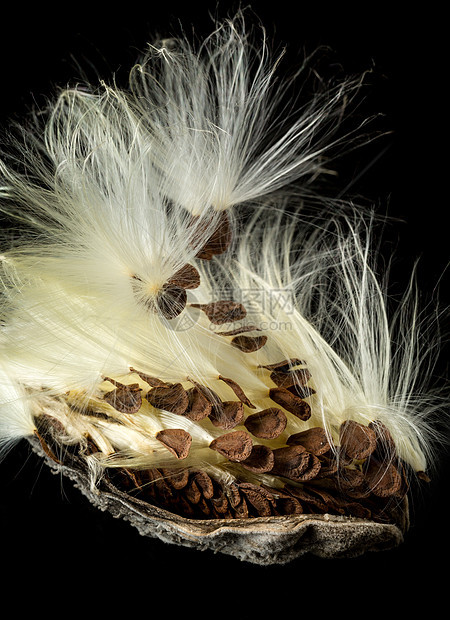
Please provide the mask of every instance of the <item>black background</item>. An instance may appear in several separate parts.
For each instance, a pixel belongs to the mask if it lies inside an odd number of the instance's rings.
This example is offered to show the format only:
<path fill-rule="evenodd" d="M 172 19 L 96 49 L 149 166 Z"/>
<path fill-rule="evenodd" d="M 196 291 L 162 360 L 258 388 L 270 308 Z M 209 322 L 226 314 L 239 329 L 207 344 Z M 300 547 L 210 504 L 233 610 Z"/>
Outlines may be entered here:
<path fill-rule="evenodd" d="M 0 544 L 4 548 L 3 561 L 12 573 L 37 579 L 42 568 L 50 569 L 51 583 L 57 575 L 74 576 L 84 584 L 106 577 L 111 598 L 119 596 L 133 603 L 165 586 L 187 587 L 190 609 L 199 613 L 207 596 L 229 603 L 244 592 L 249 606 L 240 607 L 239 615 L 244 618 L 256 617 L 257 604 L 275 603 L 285 610 L 304 609 L 314 588 L 319 587 L 328 595 L 322 613 L 347 605 L 352 592 L 362 592 L 370 603 L 381 602 L 389 591 L 399 599 L 414 600 L 415 592 L 428 596 L 447 572 L 438 562 L 449 552 L 449 535 L 445 523 L 443 499 L 449 471 L 448 454 L 439 454 L 440 467 L 431 484 L 413 501 L 411 529 L 404 544 L 395 550 L 348 560 L 323 560 L 313 557 L 301 558 L 285 566 L 261 567 L 245 564 L 232 557 L 199 552 L 143 538 L 132 527 L 93 508 L 67 481 L 51 474 L 23 443 L 1 463 Z M 388 4 L 360 3 L 357 7 L 344 3 L 310 5 L 279 0 L 270 4 L 256 2 L 251 6 L 278 43 L 286 44 L 291 55 L 326 44 L 346 73 L 353 74 L 374 68 L 365 104 L 368 113 L 383 113 L 379 127 L 392 133 L 347 159 L 343 168 L 344 184 L 353 179 L 355 190 L 364 195 L 381 209 L 405 220 L 387 232 L 389 244 L 396 245 L 398 258 L 393 271 L 394 287 L 405 282 L 414 256 L 421 256 L 419 275 L 425 299 L 432 299 L 448 260 L 447 194 L 446 144 L 445 47 L 442 31 L 443 15 L 430 4 L 424 9 L 404 9 Z M 10 117 L 20 118 L 34 102 L 41 104 L 46 96 L 77 77 L 74 59 L 84 65 L 90 60 L 107 80 L 114 71 L 125 72 L 154 33 L 167 35 L 178 31 L 178 19 L 188 31 L 193 24 L 199 34 L 209 32 L 212 23 L 207 11 L 214 11 L 216 3 L 148 3 L 143 4 L 91 5 L 60 5 L 56 8 L 12 6 L 4 15 L 0 45 L 0 99 L 1 125 L 7 128 Z M 448 276 L 443 276 L 440 295 L 446 302 Z M 231 4 L 219 3 L 218 15 L 230 13 Z M 170 604 L 176 609 L 181 603 L 176 596 Z M 340 598 L 331 597 L 334 587 Z M 445 359 L 437 370 L 444 371 Z"/>

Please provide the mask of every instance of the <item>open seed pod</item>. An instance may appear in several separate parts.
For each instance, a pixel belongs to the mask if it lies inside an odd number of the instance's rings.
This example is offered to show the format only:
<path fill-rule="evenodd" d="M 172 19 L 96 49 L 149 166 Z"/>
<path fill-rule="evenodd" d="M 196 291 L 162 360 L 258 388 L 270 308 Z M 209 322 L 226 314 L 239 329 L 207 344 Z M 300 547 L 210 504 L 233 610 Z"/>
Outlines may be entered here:
<path fill-rule="evenodd" d="M 144 535 L 199 549 L 210 549 L 258 564 L 285 563 L 306 552 L 325 557 L 350 557 L 399 545 L 408 529 L 408 496 L 410 485 L 427 478 L 429 414 L 438 407 L 427 391 L 428 356 L 439 348 L 426 346 L 419 331 L 424 317 L 417 309 L 411 285 L 391 318 L 383 287 L 377 279 L 371 242 L 373 222 L 357 210 L 314 197 L 311 219 L 297 217 L 312 193 L 301 189 L 322 174 L 326 138 L 338 131 L 344 108 L 358 85 L 351 81 L 324 90 L 282 125 L 275 107 L 284 90 L 270 81 L 278 61 L 248 40 L 242 15 L 217 28 L 197 52 L 185 40 L 155 43 L 131 73 L 129 92 L 110 87 L 63 91 L 26 148 L 19 139 L 10 165 L 2 162 L 1 209 L 24 226 L 23 236 L 11 235 L 2 242 L 0 328 L 0 438 L 7 448 L 24 436 L 52 469 L 69 477 L 94 505 L 128 521 Z M 22 161 L 26 171 L 14 169 Z"/>

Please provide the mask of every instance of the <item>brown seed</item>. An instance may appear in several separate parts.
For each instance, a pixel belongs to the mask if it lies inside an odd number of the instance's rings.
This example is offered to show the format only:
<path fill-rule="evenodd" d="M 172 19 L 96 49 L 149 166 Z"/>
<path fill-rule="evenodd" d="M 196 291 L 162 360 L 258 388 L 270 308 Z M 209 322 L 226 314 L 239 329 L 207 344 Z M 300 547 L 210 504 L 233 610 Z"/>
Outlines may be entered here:
<path fill-rule="evenodd" d="M 250 483 L 241 483 L 239 485 L 240 491 L 244 494 L 247 501 L 253 508 L 258 516 L 270 516 L 272 511 L 271 510 L 270 501 L 274 497 L 268 491 L 257 485 Z"/>
<path fill-rule="evenodd" d="M 202 494 L 194 479 L 190 479 L 189 483 L 184 490 L 184 494 L 187 500 L 192 504 L 196 504 L 201 500 Z"/>
<path fill-rule="evenodd" d="M 244 417 L 244 408 L 242 402 L 232 401 L 226 401 L 221 403 L 221 407 L 213 406 L 209 418 L 214 426 L 225 430 L 229 430 L 241 423 Z"/>
<path fill-rule="evenodd" d="M 307 398 L 312 395 L 316 393 L 316 392 L 312 387 L 308 386 L 304 386 L 297 384 L 296 384 L 287 388 L 290 392 L 296 396 L 300 397 L 302 399 Z"/>
<path fill-rule="evenodd" d="M 307 382 L 311 377 L 311 373 L 306 369 L 297 369 L 285 372 L 280 370 L 274 370 L 270 375 L 271 380 L 279 387 L 287 388 L 299 384 L 304 387 Z"/>
<path fill-rule="evenodd" d="M 136 413 L 140 408 L 142 404 L 142 399 L 141 390 L 138 383 L 127 385 L 122 385 L 111 391 L 106 393 L 102 399 L 119 412 L 124 413 Z"/>
<path fill-rule="evenodd" d="M 386 460 L 391 460 L 397 457 L 397 453 L 395 443 L 391 434 L 386 426 L 380 420 L 376 420 L 368 424 L 370 429 L 371 429 L 375 432 L 377 445 L 376 449 L 377 457 Z"/>
<path fill-rule="evenodd" d="M 248 431 L 256 437 L 263 439 L 273 439 L 277 437 L 285 430 L 287 423 L 287 418 L 283 411 L 277 408 L 269 408 L 250 415 L 246 418 L 244 424 Z"/>
<path fill-rule="evenodd" d="M 35 428 L 34 433 L 34 434 L 38 439 L 43 450 L 48 457 L 58 464 L 61 464 L 61 461 L 59 460 L 43 438 Z"/>
<path fill-rule="evenodd" d="M 192 440 L 190 434 L 183 429 L 165 429 L 158 432 L 155 437 L 158 440 L 165 445 L 168 450 L 178 459 L 183 459 L 188 456 Z"/>
<path fill-rule="evenodd" d="M 269 395 L 272 400 L 297 417 L 304 421 L 308 420 L 311 415 L 311 410 L 310 405 L 297 396 L 293 394 L 288 390 L 284 388 L 270 388 Z"/>
<path fill-rule="evenodd" d="M 249 518 L 249 514 L 248 505 L 244 497 L 242 497 L 241 502 L 237 505 L 233 507 L 233 510 L 236 518 L 243 519 Z"/>
<path fill-rule="evenodd" d="M 370 456 L 376 447 L 376 435 L 374 430 L 357 422 L 351 420 L 347 420 L 340 426 L 340 443 L 343 450 L 351 459 L 362 460 Z"/>
<path fill-rule="evenodd" d="M 189 402 L 188 408 L 186 410 L 183 415 L 193 421 L 198 421 L 209 416 L 212 410 L 212 405 L 205 396 L 203 392 L 196 387 L 187 390 Z"/>
<path fill-rule="evenodd" d="M 207 304 L 191 304 L 191 307 L 201 309 L 207 316 L 211 323 L 219 325 L 240 320 L 246 317 L 246 311 L 243 305 L 237 302 L 226 300 L 221 300 L 216 302 L 212 302 Z"/>
<path fill-rule="evenodd" d="M 326 502 L 322 499 L 312 493 L 304 487 L 298 487 L 287 485 L 285 485 L 284 490 L 296 498 L 299 499 L 302 504 L 306 504 L 310 509 L 313 508 L 312 512 L 316 511 L 317 512 L 326 513 L 329 508 Z"/>
<path fill-rule="evenodd" d="M 219 375 L 219 379 L 226 383 L 234 392 L 241 402 L 249 407 L 254 409 L 255 407 L 248 398 L 245 394 L 243 390 L 238 383 L 231 379 Z"/>
<path fill-rule="evenodd" d="M 402 485 L 402 477 L 393 463 L 385 462 L 381 462 L 371 457 L 367 470 L 365 473 L 365 478 L 368 485 L 373 494 L 381 498 L 389 497 L 397 493 L 400 489 Z"/>
<path fill-rule="evenodd" d="M 189 404 L 189 398 L 187 392 L 180 383 L 169 385 L 169 387 L 155 387 L 149 391 L 146 397 L 149 403 L 156 408 L 160 409 L 181 415 L 183 415 L 187 409 Z"/>
<path fill-rule="evenodd" d="M 141 372 L 131 367 L 130 371 L 137 374 L 142 380 L 152 387 L 167 387 L 170 385 L 169 384 L 157 378 Z"/>
<path fill-rule="evenodd" d="M 185 309 L 187 298 L 186 290 L 179 286 L 171 284 L 165 284 L 157 295 L 156 302 L 157 309 L 163 317 L 169 320 L 177 317 Z"/>
<path fill-rule="evenodd" d="M 289 445 L 302 445 L 309 452 L 317 456 L 327 453 L 330 450 L 330 446 L 325 429 L 321 427 L 314 427 L 292 435 L 288 438 L 286 443 Z"/>
<path fill-rule="evenodd" d="M 176 469 L 160 468 L 160 470 L 165 479 L 171 487 L 177 490 L 183 489 L 187 485 L 189 481 L 189 473 L 187 469 Z"/>
<path fill-rule="evenodd" d="M 274 463 L 274 458 L 273 451 L 268 447 L 264 445 L 254 445 L 249 457 L 240 463 L 246 469 L 255 473 L 265 473 L 272 470 Z"/>
<path fill-rule="evenodd" d="M 231 483 L 227 488 L 228 499 L 231 507 L 234 508 L 240 504 L 242 498 L 239 490 L 239 486 L 235 483 Z"/>
<path fill-rule="evenodd" d="M 214 492 L 214 488 L 213 483 L 209 475 L 205 471 L 199 470 L 192 473 L 192 478 L 196 483 L 205 498 L 205 499 L 209 499 L 213 496 Z"/>
<path fill-rule="evenodd" d="M 253 446 L 251 438 L 245 431 L 234 431 L 220 436 L 212 441 L 209 447 L 224 456 L 231 461 L 236 462 L 242 462 L 250 456 Z"/>
<path fill-rule="evenodd" d="M 310 454 L 301 445 L 297 446 L 290 446 L 273 449 L 274 461 L 273 472 L 283 476 L 291 478 L 292 477 L 296 478 L 307 470 L 310 462 Z"/>
<path fill-rule="evenodd" d="M 291 359 L 287 359 L 273 364 L 265 365 L 259 365 L 258 368 L 264 368 L 268 370 L 278 370 L 282 372 L 286 372 L 292 368 L 299 365 L 305 365 L 306 362 L 297 358 L 293 358 Z"/>
<path fill-rule="evenodd" d="M 229 507 L 229 503 L 227 498 L 222 489 L 218 488 L 215 492 L 214 496 L 210 498 L 211 504 L 215 512 L 222 516 L 228 511 Z"/>
<path fill-rule="evenodd" d="M 418 478 L 424 482 L 429 483 L 431 482 L 431 478 L 423 471 L 420 471 L 416 472 Z"/>
<path fill-rule="evenodd" d="M 240 335 L 233 338 L 231 342 L 232 345 L 245 353 L 249 353 L 257 351 L 265 345 L 267 341 L 267 336 L 263 335 L 255 337 Z"/>
<path fill-rule="evenodd" d="M 193 289 L 197 288 L 200 284 L 200 275 L 197 269 L 193 266 L 189 264 L 186 264 L 173 275 L 167 282 L 167 284 L 174 285 L 186 289 Z"/>
<path fill-rule="evenodd" d="M 321 467 L 321 463 L 317 456 L 309 454 L 308 464 L 306 469 L 302 472 L 293 474 L 288 477 L 292 478 L 295 476 L 296 481 L 305 482 L 312 480 L 317 477 L 320 471 Z"/>
<path fill-rule="evenodd" d="M 195 257 L 206 260 L 210 260 L 215 255 L 219 255 L 225 252 L 228 248 L 231 242 L 232 236 L 230 222 L 226 212 L 222 211 L 216 228 L 212 233 L 199 251 L 197 253 Z M 202 232 L 199 218 L 194 218 L 198 222 L 197 227 L 198 235 L 194 235 L 194 244 Z M 207 224 L 203 228 L 204 231 Z"/>
<path fill-rule="evenodd" d="M 346 492 L 359 490 L 363 487 L 365 479 L 363 472 L 361 470 L 357 469 L 343 467 L 339 471 L 339 475 L 337 479 L 337 482 L 340 488 L 346 491 Z"/>
<path fill-rule="evenodd" d="M 261 329 L 255 326 L 251 325 L 247 326 L 242 326 L 235 329 L 223 332 L 216 332 L 217 335 L 224 336 L 232 336 L 251 331 L 261 331 Z"/>

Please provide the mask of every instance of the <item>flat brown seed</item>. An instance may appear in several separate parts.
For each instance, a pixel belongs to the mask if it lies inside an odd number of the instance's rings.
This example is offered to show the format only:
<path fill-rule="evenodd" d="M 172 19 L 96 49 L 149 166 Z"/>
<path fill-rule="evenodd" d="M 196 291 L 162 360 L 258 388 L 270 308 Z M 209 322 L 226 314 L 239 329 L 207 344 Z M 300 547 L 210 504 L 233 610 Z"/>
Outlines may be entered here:
<path fill-rule="evenodd" d="M 287 388 L 290 392 L 296 396 L 300 397 L 302 399 L 307 398 L 312 395 L 316 393 L 316 392 L 312 387 L 308 386 L 304 386 L 297 384 L 296 384 Z"/>
<path fill-rule="evenodd" d="M 218 437 L 211 442 L 209 447 L 228 459 L 234 462 L 242 462 L 250 456 L 253 446 L 251 438 L 245 431 L 235 431 Z"/>
<path fill-rule="evenodd" d="M 187 409 L 183 415 L 193 421 L 199 421 L 209 416 L 212 410 L 212 406 L 205 396 L 203 392 L 196 387 L 187 390 L 189 400 L 189 404 Z"/>
<path fill-rule="evenodd" d="M 272 498 L 271 494 L 259 486 L 251 483 L 243 483 L 239 485 L 241 491 L 245 496 L 247 502 L 251 505 L 258 516 L 270 516 L 272 512 L 270 502 Z"/>
<path fill-rule="evenodd" d="M 269 395 L 272 400 L 297 417 L 304 421 L 308 420 L 311 415 L 311 409 L 310 405 L 297 396 L 293 394 L 288 390 L 284 388 L 270 388 Z"/>
<path fill-rule="evenodd" d="M 301 365 L 305 365 L 306 362 L 297 358 L 287 359 L 273 364 L 263 365 L 259 365 L 258 368 L 264 368 L 268 370 L 278 370 L 282 372 L 285 372 L 296 366 Z"/>
<path fill-rule="evenodd" d="M 181 415 L 183 415 L 187 409 L 189 404 L 189 398 L 187 392 L 180 383 L 169 385 L 169 387 L 155 387 L 149 391 L 146 397 L 149 403 L 156 408 L 160 409 Z"/>
<path fill-rule="evenodd" d="M 310 462 L 310 454 L 301 446 L 289 446 L 285 447 L 277 448 L 273 450 L 274 458 L 273 472 L 283 476 L 290 475 L 298 476 L 307 469 Z"/>
<path fill-rule="evenodd" d="M 321 469 L 321 463 L 317 456 L 310 454 L 309 457 L 309 461 L 307 467 L 304 471 L 297 473 L 291 474 L 290 478 L 295 476 L 295 479 L 301 482 L 306 482 L 312 480 L 317 477 Z"/>
<path fill-rule="evenodd" d="M 189 473 L 187 469 L 176 469 L 160 468 L 160 470 L 165 479 L 171 487 L 177 490 L 183 489 L 187 485 L 189 481 Z"/>
<path fill-rule="evenodd" d="M 160 431 L 156 435 L 156 439 L 165 445 L 168 450 L 178 459 L 183 459 L 188 456 L 192 440 L 191 435 L 183 429 L 165 429 Z"/>
<path fill-rule="evenodd" d="M 209 475 L 205 471 L 199 470 L 192 473 L 192 479 L 194 480 L 201 491 L 205 499 L 210 499 L 214 494 L 214 488 L 213 483 Z"/>
<path fill-rule="evenodd" d="M 174 285 L 186 289 L 193 289 L 197 288 L 200 284 L 200 275 L 197 269 L 192 265 L 186 264 L 173 275 L 167 282 L 167 284 Z"/>
<path fill-rule="evenodd" d="M 273 371 L 270 376 L 271 380 L 279 387 L 287 388 L 299 384 L 302 386 L 306 386 L 307 381 L 311 378 L 311 373 L 306 369 L 299 369 L 286 371 L 276 370 Z"/>
<path fill-rule="evenodd" d="M 220 375 L 219 379 L 226 383 L 234 392 L 241 402 L 248 406 L 250 408 L 257 408 L 251 402 L 245 394 L 243 390 L 238 383 L 231 379 L 224 377 Z"/>
<path fill-rule="evenodd" d="M 200 490 L 195 481 L 195 480 L 191 479 L 185 489 L 184 494 L 187 500 L 192 504 L 196 504 L 201 500 L 202 494 Z"/>
<path fill-rule="evenodd" d="M 213 406 L 209 418 L 214 426 L 227 430 L 231 429 L 241 423 L 244 417 L 244 408 L 242 402 L 232 401 L 226 401 L 221 403 L 221 408 Z"/>
<path fill-rule="evenodd" d="M 205 304 L 191 304 L 191 307 L 198 308 L 204 312 L 212 324 L 221 325 L 226 323 L 233 322 L 243 319 L 246 315 L 246 310 L 242 304 L 228 300 L 221 300 Z"/>
<path fill-rule="evenodd" d="M 250 415 L 245 420 L 244 425 L 250 433 L 256 437 L 263 439 L 273 439 L 277 437 L 285 430 L 287 423 L 287 418 L 284 412 L 277 408 L 269 408 Z"/>
<path fill-rule="evenodd" d="M 261 331 L 261 329 L 255 326 L 251 325 L 247 326 L 242 326 L 232 330 L 230 330 L 223 332 L 216 332 L 217 335 L 224 336 L 232 336 L 251 331 Z"/>
<path fill-rule="evenodd" d="M 391 434 L 386 426 L 380 420 L 375 420 L 367 426 L 375 432 L 377 444 L 376 451 L 378 456 L 386 460 L 391 460 L 397 457 L 397 453 L 395 443 Z"/>
<path fill-rule="evenodd" d="M 351 420 L 347 420 L 340 426 L 340 442 L 342 450 L 352 459 L 363 460 L 369 457 L 376 448 L 376 435 L 374 430 L 355 421 Z"/>
<path fill-rule="evenodd" d="M 218 223 L 216 228 L 208 238 L 196 255 L 197 258 L 209 260 L 215 255 L 219 255 L 225 252 L 228 248 L 231 242 L 232 236 L 230 222 L 227 213 L 223 211 L 220 215 Z M 196 235 L 194 235 L 194 244 L 196 241 Z M 201 226 L 197 225 L 198 232 L 200 233 L 199 227 Z"/>
<path fill-rule="evenodd" d="M 130 371 L 137 374 L 143 381 L 152 387 L 168 387 L 170 384 L 162 380 L 157 378 L 141 372 L 131 367 Z"/>
<path fill-rule="evenodd" d="M 292 435 L 288 438 L 286 443 L 289 445 L 302 445 L 309 452 L 317 456 L 323 455 L 329 451 L 331 447 L 327 437 L 326 431 L 321 427 L 314 427 Z"/>
<path fill-rule="evenodd" d="M 179 286 L 171 284 L 164 284 L 156 299 L 156 305 L 158 310 L 164 318 L 169 320 L 177 317 L 185 309 L 187 298 L 187 294 L 185 289 Z"/>
<path fill-rule="evenodd" d="M 122 413 L 136 413 L 140 408 L 142 404 L 142 397 L 139 385 L 137 384 L 133 384 L 129 385 L 124 385 L 106 393 L 103 397 L 103 400 L 113 407 L 113 408 Z"/>
<path fill-rule="evenodd" d="M 393 463 L 379 461 L 371 458 L 369 462 L 367 470 L 365 473 L 365 478 L 368 485 L 373 494 L 379 497 L 389 497 L 397 493 L 400 489 L 402 485 L 402 477 Z"/>
<path fill-rule="evenodd" d="M 272 470 L 274 463 L 273 451 L 268 447 L 264 445 L 254 445 L 249 457 L 243 461 L 241 461 L 241 465 L 246 469 L 255 473 L 265 473 Z"/>
<path fill-rule="evenodd" d="M 239 335 L 234 337 L 231 343 L 232 345 L 240 350 L 245 353 L 249 353 L 257 351 L 265 345 L 267 341 L 267 336 L 263 335 L 254 337 Z"/>

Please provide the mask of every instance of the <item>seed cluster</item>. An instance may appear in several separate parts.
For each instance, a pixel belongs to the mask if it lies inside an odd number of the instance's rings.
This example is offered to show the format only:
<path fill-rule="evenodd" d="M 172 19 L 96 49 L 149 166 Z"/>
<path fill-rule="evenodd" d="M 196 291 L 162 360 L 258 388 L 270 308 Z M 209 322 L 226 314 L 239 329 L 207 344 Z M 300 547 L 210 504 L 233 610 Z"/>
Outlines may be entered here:
<path fill-rule="evenodd" d="M 237 400 L 224 400 L 210 387 L 188 377 L 177 383 L 170 383 L 134 368 L 129 369 L 150 387 L 144 395 L 139 383 L 123 384 L 110 377 L 102 377 L 115 387 L 104 394 L 103 401 L 121 414 L 131 415 L 140 411 L 144 400 L 157 410 L 169 412 L 197 423 L 206 420 L 221 432 L 206 446 L 223 460 L 225 470 L 232 473 L 232 481 L 222 479 L 206 467 L 183 466 L 183 461 L 191 454 L 192 436 L 182 428 L 166 428 L 157 432 L 154 438 L 174 457 L 173 466 L 142 469 L 112 468 L 106 471 L 110 482 L 122 491 L 182 516 L 197 519 L 213 518 L 228 519 L 316 513 L 328 513 L 391 522 L 408 488 L 406 466 L 397 455 L 393 440 L 386 427 L 378 420 L 367 425 L 351 420 L 345 421 L 338 430 L 338 440 L 335 444 L 324 428 L 317 426 L 292 434 L 280 445 L 279 437 L 288 429 L 289 415 L 300 421 L 309 421 L 312 407 L 307 401 L 316 392 L 309 384 L 312 377 L 304 359 L 292 358 L 257 367 L 269 379 L 267 396 L 273 405 L 258 411 L 236 379 L 219 375 L 217 379 L 233 390 Z M 156 299 L 156 309 L 167 319 L 175 318 L 186 306 L 186 289 L 199 287 L 200 277 L 196 268 L 187 263 L 164 284 Z M 241 304 L 228 299 L 204 304 L 190 304 L 204 313 L 213 325 L 225 325 L 245 318 L 247 309 Z M 198 252 L 196 257 L 206 260 L 225 251 L 231 242 L 230 224 L 226 214 L 222 214 L 217 228 Z M 256 325 L 215 332 L 222 337 L 231 337 L 230 344 L 245 354 L 255 352 L 267 343 L 267 335 L 247 336 L 245 332 L 259 330 Z M 37 434 L 48 455 L 56 459 L 43 434 Z M 100 451 L 93 438 L 89 438 L 89 454 Z"/>

